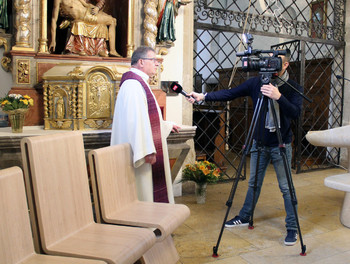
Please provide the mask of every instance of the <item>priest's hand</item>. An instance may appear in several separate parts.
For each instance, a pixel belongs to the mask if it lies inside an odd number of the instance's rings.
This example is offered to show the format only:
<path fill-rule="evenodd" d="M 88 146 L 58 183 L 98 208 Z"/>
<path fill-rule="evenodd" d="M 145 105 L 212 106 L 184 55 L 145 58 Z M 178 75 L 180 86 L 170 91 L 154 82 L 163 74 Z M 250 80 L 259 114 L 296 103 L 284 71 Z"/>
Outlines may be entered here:
<path fill-rule="evenodd" d="M 176 133 L 174 132 L 179 133 L 179 129 L 181 129 L 181 127 L 174 124 L 172 130 L 172 132 Z"/>
<path fill-rule="evenodd" d="M 145 161 L 146 163 L 150 163 L 152 166 L 156 161 L 156 154 L 154 153 L 150 154 L 145 156 Z"/>

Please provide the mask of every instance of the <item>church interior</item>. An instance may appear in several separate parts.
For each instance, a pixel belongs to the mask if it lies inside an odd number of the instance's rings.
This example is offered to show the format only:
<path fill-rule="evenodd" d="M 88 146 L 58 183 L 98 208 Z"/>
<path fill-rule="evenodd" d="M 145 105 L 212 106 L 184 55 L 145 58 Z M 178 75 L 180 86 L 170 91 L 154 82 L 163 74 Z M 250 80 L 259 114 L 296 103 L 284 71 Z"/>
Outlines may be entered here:
<path fill-rule="evenodd" d="M 0 220 L 1 224 L 0 263 L 90 263 L 181 264 L 216 263 L 349 263 L 350 255 L 350 106 L 350 64 L 348 60 L 350 21 L 346 15 L 350 10 L 350 2 L 346 0 L 197 0 L 0 0 L 0 50 L 1 58 L 0 79 Z M 245 197 L 250 172 L 248 155 L 241 168 L 245 142 L 255 110 L 250 99 L 244 97 L 228 102 L 189 103 L 183 95 L 174 92 L 170 87 L 175 82 L 182 85 L 184 92 L 208 93 L 233 88 L 262 72 L 244 69 L 239 52 L 250 59 L 251 47 L 261 61 L 273 50 L 291 50 L 288 74 L 304 88 L 301 117 L 292 122 L 293 139 L 292 178 L 296 193 L 300 233 L 296 244 L 291 247 L 283 245 L 285 214 L 283 200 L 272 164 L 268 166 L 261 194 L 254 213 L 254 230 L 243 227 L 224 228 L 225 221 L 237 215 Z M 99 174 L 113 175 L 112 165 L 124 172 L 127 165 L 108 164 L 108 156 L 97 158 L 110 143 L 113 116 L 123 74 L 129 71 L 133 52 L 140 46 L 153 47 L 160 67 L 148 83 L 159 105 L 163 119 L 180 125 L 180 133 L 171 133 L 167 139 L 175 204 L 158 205 L 139 202 L 134 193 L 134 179 L 126 177 L 117 182 L 111 177 L 104 188 L 99 189 Z M 199 202 L 194 182 L 181 182 L 186 165 L 209 161 L 221 170 L 220 181 L 206 185 L 205 199 Z M 11 96 L 18 96 L 17 111 L 5 105 Z M 105 207 L 113 210 L 115 204 L 121 208 L 118 219 L 116 211 L 105 217 Z M 104 198 L 102 192 L 113 196 L 113 183 L 123 195 Z M 129 151 L 121 148 L 118 158 L 123 163 Z M 246 33 L 253 35 L 251 42 L 243 44 L 242 37 Z M 53 175 L 57 178 L 52 182 L 44 175 Z"/>

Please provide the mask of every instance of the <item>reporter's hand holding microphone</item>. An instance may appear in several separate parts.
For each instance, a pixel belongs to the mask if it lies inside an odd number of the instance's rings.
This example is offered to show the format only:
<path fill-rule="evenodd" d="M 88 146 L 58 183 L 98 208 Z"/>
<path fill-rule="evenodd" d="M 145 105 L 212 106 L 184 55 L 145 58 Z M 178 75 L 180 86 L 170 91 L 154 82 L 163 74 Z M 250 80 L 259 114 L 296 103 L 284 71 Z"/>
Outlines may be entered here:
<path fill-rule="evenodd" d="M 175 82 L 173 82 L 170 87 L 174 92 L 179 93 L 180 93 L 185 96 L 188 101 L 193 104 L 193 103 L 202 101 L 205 99 L 205 95 L 201 93 L 197 93 L 195 92 L 188 93 L 183 90 L 181 85 Z"/>

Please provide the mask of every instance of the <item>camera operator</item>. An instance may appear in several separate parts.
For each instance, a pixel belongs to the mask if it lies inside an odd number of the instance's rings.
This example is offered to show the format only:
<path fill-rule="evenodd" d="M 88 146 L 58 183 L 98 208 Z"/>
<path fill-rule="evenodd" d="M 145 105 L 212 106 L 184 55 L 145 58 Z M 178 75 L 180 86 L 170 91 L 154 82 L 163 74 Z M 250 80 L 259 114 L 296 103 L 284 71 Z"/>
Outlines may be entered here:
<path fill-rule="evenodd" d="M 286 214 L 285 220 L 286 224 L 287 234 L 284 241 L 285 245 L 294 245 L 297 240 L 297 225 L 289 188 L 282 157 L 280 154 L 279 144 L 271 112 L 267 108 L 266 120 L 259 120 L 253 136 L 253 141 L 251 150 L 250 171 L 250 176 L 247 193 L 244 204 L 238 215 L 225 223 L 225 227 L 231 227 L 248 225 L 252 213 L 254 186 L 255 177 L 257 177 L 257 185 L 254 208 L 258 200 L 268 164 L 272 162 L 278 179 L 280 191 L 282 192 L 283 196 Z M 299 117 L 301 113 L 302 103 L 302 96 L 292 89 L 286 82 L 302 92 L 303 88 L 295 82 L 289 79 L 289 75 L 286 69 L 289 67 L 290 53 L 288 49 L 285 56 L 280 55 L 282 62 L 282 68 L 277 74 L 279 77 L 274 76 L 269 84 L 262 85 L 261 77 L 254 77 L 234 88 L 204 94 L 192 92 L 188 95 L 194 97 L 186 99 L 192 103 L 196 101 L 228 101 L 240 97 L 247 96 L 251 97 L 255 108 L 259 97 L 260 91 L 265 96 L 271 98 L 275 108 L 283 142 L 285 145 L 289 171 L 291 167 L 292 149 L 291 145 L 292 139 L 291 120 Z M 256 168 L 258 160 L 258 147 L 260 152 L 257 176 L 256 175 Z"/>

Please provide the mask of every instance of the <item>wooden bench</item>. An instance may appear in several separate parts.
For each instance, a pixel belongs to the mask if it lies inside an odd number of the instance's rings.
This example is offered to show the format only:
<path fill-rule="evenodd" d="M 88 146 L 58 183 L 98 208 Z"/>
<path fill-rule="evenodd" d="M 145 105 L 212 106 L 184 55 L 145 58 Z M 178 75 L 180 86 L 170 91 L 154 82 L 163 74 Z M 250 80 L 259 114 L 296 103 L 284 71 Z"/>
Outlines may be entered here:
<path fill-rule="evenodd" d="M 0 255 L 0 263 L 13 264 L 37 264 L 41 263 L 50 264 L 102 264 L 106 262 L 98 260 L 92 260 L 77 258 L 44 255 L 35 253 L 29 217 L 22 170 L 18 167 L 12 167 L 0 171 Z"/>
<path fill-rule="evenodd" d="M 89 163 L 96 216 L 98 221 L 115 224 L 120 224 L 129 226 L 148 227 L 153 229 L 158 241 L 156 244 L 157 252 L 152 253 L 161 261 L 157 262 L 151 261 L 145 263 L 164 263 L 164 259 L 167 259 L 167 264 L 176 263 L 179 258 L 171 236 L 174 230 L 180 226 L 190 215 L 190 211 L 187 206 L 180 204 L 158 203 L 139 201 L 137 196 L 134 169 L 132 164 L 131 149 L 130 144 L 122 144 L 93 150 L 89 152 Z M 147 253 L 143 257 L 149 259 Z"/>
<path fill-rule="evenodd" d="M 327 130 L 321 131 L 309 131 L 306 136 L 307 140 L 312 144 L 316 146 L 336 147 L 340 147 L 347 148 L 348 156 L 348 172 L 350 171 L 350 126 L 342 126 L 344 127 L 335 128 Z M 345 195 L 340 216 L 340 220 L 343 225 L 350 228 L 350 173 L 345 173 L 346 174 L 335 175 L 325 178 L 324 182 L 325 186 L 345 192 Z"/>
<path fill-rule="evenodd" d="M 136 263 L 155 243 L 156 239 L 153 232 L 149 229 L 100 224 L 94 222 L 83 141 L 81 132 L 76 131 L 49 135 L 23 138 L 21 143 L 23 163 L 25 170 L 25 177 L 27 189 L 30 199 L 30 210 L 36 214 L 30 214 L 36 219 L 39 242 L 44 252 L 49 254 L 80 257 L 104 260 L 110 264 L 123 263 Z"/>

